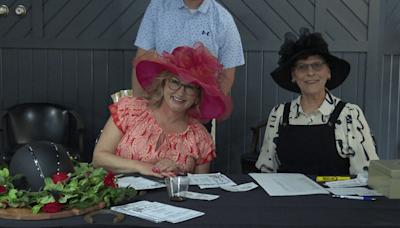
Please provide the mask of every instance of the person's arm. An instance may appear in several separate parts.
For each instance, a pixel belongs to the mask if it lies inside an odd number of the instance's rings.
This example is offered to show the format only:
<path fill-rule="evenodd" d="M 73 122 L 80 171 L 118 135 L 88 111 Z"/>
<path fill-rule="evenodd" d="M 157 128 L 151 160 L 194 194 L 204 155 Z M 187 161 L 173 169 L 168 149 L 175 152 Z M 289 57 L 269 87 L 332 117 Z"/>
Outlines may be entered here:
<path fill-rule="evenodd" d="M 260 154 L 257 161 L 255 165 L 261 172 L 268 173 L 276 173 L 279 167 L 279 161 L 277 161 L 276 149 L 276 145 L 274 142 L 274 138 L 279 137 L 278 132 L 280 121 L 283 114 L 284 105 L 281 104 L 278 109 L 275 107 L 271 110 L 266 127 L 265 134 L 261 149 Z"/>
<path fill-rule="evenodd" d="M 221 89 L 224 94 L 227 95 L 228 95 L 230 91 L 234 81 L 235 75 L 235 67 L 231 67 L 233 68 L 222 69 L 222 73 L 227 77 L 226 79 L 222 81 L 221 85 Z"/>
<path fill-rule="evenodd" d="M 228 11 L 222 11 L 220 17 L 220 21 L 218 29 L 218 33 L 217 43 L 219 48 L 218 53 L 218 59 L 224 67 L 222 73 L 226 75 L 228 80 L 224 80 L 222 83 L 222 90 L 225 95 L 229 93 L 234 82 L 235 74 L 235 68 L 244 64 L 244 57 L 240 34 L 239 33 L 233 18 Z"/>
<path fill-rule="evenodd" d="M 361 109 L 356 105 L 347 103 L 339 116 L 339 121 L 336 122 L 335 129 L 336 146 L 340 154 L 343 154 L 349 158 L 350 162 L 350 166 L 349 171 L 351 175 L 357 175 L 358 173 L 367 172 L 370 160 L 379 160 L 371 133 L 367 122 Z"/>
<path fill-rule="evenodd" d="M 197 142 L 197 148 L 201 148 L 203 149 L 199 151 L 199 156 L 197 161 L 196 159 L 196 164 L 193 170 L 194 175 L 195 174 L 200 174 L 209 173 L 210 167 L 210 166 L 212 159 L 216 157 L 215 149 L 215 145 L 213 139 L 211 135 L 205 128 L 199 128 L 197 127 L 193 128 L 197 130 L 195 134 L 193 134 L 195 138 L 189 140 L 190 142 L 194 141 Z"/>
<path fill-rule="evenodd" d="M 150 175 L 158 177 L 162 177 L 162 175 L 158 173 L 151 171 L 155 165 L 135 160 L 127 159 L 116 156 L 116 150 L 121 138 L 123 134 L 115 125 L 111 116 L 107 122 L 96 146 L 93 153 L 94 168 L 102 167 L 108 171 L 112 171 L 114 173 L 140 173 L 144 175 Z"/>
<path fill-rule="evenodd" d="M 210 166 L 210 162 L 208 162 L 201 165 L 197 166 L 196 166 L 194 170 L 194 174 L 202 174 L 209 173 Z"/>
<path fill-rule="evenodd" d="M 132 68 L 132 74 L 131 78 L 132 86 L 132 96 L 135 97 L 142 97 L 144 90 L 139 83 L 137 79 L 136 72 L 136 68 Z M 138 47 L 135 57 L 136 58 L 142 56 L 146 51 L 147 50 Z"/>

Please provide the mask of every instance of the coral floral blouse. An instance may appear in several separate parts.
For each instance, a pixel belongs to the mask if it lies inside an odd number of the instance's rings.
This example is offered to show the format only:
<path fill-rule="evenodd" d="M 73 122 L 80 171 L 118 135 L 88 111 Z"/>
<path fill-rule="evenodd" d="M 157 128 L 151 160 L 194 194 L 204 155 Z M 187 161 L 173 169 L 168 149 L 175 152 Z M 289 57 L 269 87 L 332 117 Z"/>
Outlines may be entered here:
<path fill-rule="evenodd" d="M 147 108 L 148 101 L 142 98 L 124 97 L 117 103 L 110 105 L 109 108 L 115 124 L 123 133 L 123 135 L 117 147 L 116 155 L 123 158 L 132 159 L 154 164 L 163 159 L 169 159 L 175 162 L 181 173 L 192 173 L 195 167 L 209 162 L 216 157 L 215 150 L 215 146 L 210 135 L 204 126 L 195 119 L 190 117 L 188 123 L 188 127 L 183 133 L 172 133 L 165 135 L 162 129 L 156 122 L 152 110 Z M 156 151 L 157 141 L 161 136 L 164 140 Z"/>

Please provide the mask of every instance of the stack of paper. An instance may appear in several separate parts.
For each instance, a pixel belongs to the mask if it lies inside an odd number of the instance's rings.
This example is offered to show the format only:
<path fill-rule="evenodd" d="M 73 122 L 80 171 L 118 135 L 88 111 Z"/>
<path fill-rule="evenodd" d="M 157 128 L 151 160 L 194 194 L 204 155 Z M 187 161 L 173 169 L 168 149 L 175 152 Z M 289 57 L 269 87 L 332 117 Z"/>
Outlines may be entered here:
<path fill-rule="evenodd" d="M 223 186 L 232 186 L 237 184 L 234 182 L 225 175 L 220 173 L 208 174 L 192 174 L 188 173 L 188 177 L 190 178 L 190 185 L 198 185 L 201 189 L 208 188 L 217 188 Z"/>
<path fill-rule="evenodd" d="M 299 195 L 322 194 L 329 194 L 329 192 L 321 186 L 306 176 L 302 174 L 294 173 L 250 173 L 249 175 L 271 196 L 288 196 Z"/>
<path fill-rule="evenodd" d="M 118 178 L 118 183 L 119 187 L 123 188 L 129 186 L 135 189 L 136 190 L 144 190 L 160 188 L 167 186 L 165 184 L 150 180 L 147 179 L 142 177 L 138 177 L 128 176 L 129 177 Z"/>
<path fill-rule="evenodd" d="M 329 187 L 327 190 L 336 195 L 349 195 L 370 196 L 382 196 L 382 194 L 373 189 L 369 189 L 366 187 L 361 187 L 363 186 L 367 186 L 368 182 L 368 174 L 366 173 L 359 173 L 356 179 L 344 180 L 338 181 L 326 182 L 325 185 Z"/>
<path fill-rule="evenodd" d="M 206 194 L 202 193 L 192 192 L 188 191 L 186 197 L 187 198 L 191 199 L 204 200 L 210 201 L 219 198 L 219 195 Z"/>
<path fill-rule="evenodd" d="M 227 191 L 234 192 L 242 192 L 249 191 L 258 187 L 258 185 L 253 182 L 249 182 L 244 184 L 232 186 L 221 186 L 221 188 Z"/>
<path fill-rule="evenodd" d="M 137 202 L 119 206 L 111 207 L 111 210 L 137 217 L 158 223 L 166 221 L 172 223 L 177 223 L 191 219 L 197 217 L 204 215 L 205 213 L 189 209 L 174 206 L 157 202 L 152 202 L 144 200 Z"/>

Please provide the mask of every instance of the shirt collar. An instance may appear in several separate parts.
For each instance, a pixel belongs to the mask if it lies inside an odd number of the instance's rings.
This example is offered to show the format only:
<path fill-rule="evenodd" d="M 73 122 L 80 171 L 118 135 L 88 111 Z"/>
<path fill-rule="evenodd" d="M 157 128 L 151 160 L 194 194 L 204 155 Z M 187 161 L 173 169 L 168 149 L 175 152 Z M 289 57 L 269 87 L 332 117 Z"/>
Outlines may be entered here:
<path fill-rule="evenodd" d="M 314 112 L 320 111 L 319 112 L 323 115 L 330 115 L 335 107 L 334 97 L 327 88 L 325 88 L 326 91 L 326 95 L 324 100 L 320 107 Z M 299 112 L 305 114 L 303 110 L 300 102 L 301 98 L 301 94 L 295 101 L 294 104 L 295 102 L 294 106 L 292 104 L 292 107 L 296 107 L 297 105 L 299 108 Z"/>
<path fill-rule="evenodd" d="M 327 88 L 326 90 L 326 95 L 324 101 L 318 110 L 324 115 L 330 115 L 335 108 L 335 103 L 333 98 L 334 98 L 333 96 Z"/>
<path fill-rule="evenodd" d="M 211 0 L 203 0 L 202 4 L 200 6 L 197 11 L 203 13 L 203 14 L 207 13 L 207 12 L 211 5 Z M 176 8 L 180 9 L 184 7 L 188 9 L 184 3 L 184 1 L 182 0 L 175 0 L 173 6 L 175 8 Z M 167 0 L 169 1 L 171 0 Z"/>

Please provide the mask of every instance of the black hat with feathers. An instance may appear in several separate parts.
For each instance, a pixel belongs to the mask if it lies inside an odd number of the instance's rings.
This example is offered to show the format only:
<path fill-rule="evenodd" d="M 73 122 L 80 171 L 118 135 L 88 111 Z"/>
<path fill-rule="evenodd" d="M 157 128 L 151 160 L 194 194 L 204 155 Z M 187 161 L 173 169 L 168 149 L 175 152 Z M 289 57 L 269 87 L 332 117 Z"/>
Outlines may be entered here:
<path fill-rule="evenodd" d="M 278 85 L 283 88 L 290 91 L 300 93 L 300 89 L 296 83 L 292 83 L 292 68 L 294 63 L 299 55 L 306 52 L 321 56 L 326 60 L 331 72 L 331 80 L 327 81 L 325 87 L 331 90 L 339 86 L 347 77 L 350 71 L 350 64 L 346 61 L 330 54 L 328 49 L 328 45 L 320 33 L 312 33 L 311 35 L 307 28 L 300 28 L 300 36 L 298 40 L 293 33 L 289 32 L 285 34 L 285 41 L 278 53 L 280 56 L 278 63 L 279 66 L 271 73 L 271 76 Z"/>

